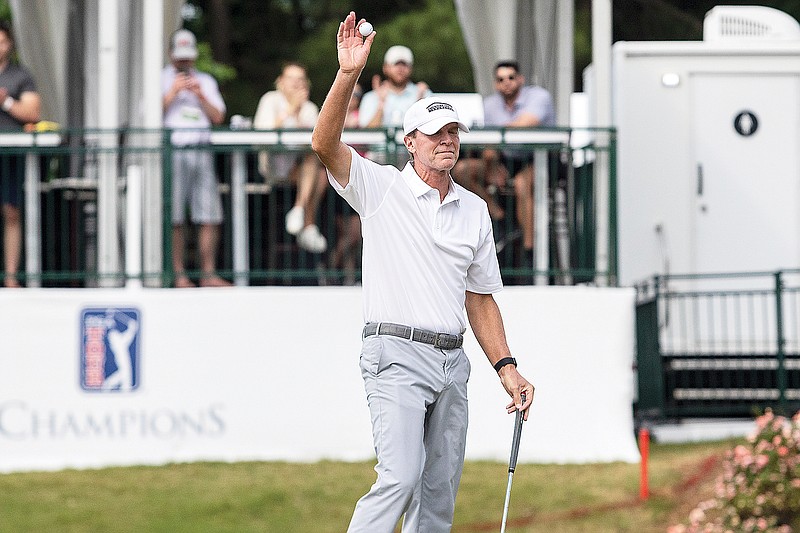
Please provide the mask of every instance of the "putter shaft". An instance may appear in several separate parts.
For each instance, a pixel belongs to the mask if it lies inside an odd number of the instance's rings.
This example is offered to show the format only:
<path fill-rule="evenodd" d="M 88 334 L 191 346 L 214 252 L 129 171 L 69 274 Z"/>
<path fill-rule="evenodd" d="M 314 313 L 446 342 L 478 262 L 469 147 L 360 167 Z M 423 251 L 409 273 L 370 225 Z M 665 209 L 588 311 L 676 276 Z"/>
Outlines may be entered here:
<path fill-rule="evenodd" d="M 513 476 L 516 466 L 519 450 L 522 426 L 524 419 L 522 410 L 517 410 L 516 414 L 510 459 L 509 461 L 508 480 L 501 526 L 501 533 L 505 533 Z M 526 397 L 524 391 L 521 395 L 521 400 L 524 405 Z"/>
<path fill-rule="evenodd" d="M 501 533 L 505 533 L 510 497 L 513 475 L 513 471 L 508 473 L 508 481 L 505 500 L 501 529 Z"/>

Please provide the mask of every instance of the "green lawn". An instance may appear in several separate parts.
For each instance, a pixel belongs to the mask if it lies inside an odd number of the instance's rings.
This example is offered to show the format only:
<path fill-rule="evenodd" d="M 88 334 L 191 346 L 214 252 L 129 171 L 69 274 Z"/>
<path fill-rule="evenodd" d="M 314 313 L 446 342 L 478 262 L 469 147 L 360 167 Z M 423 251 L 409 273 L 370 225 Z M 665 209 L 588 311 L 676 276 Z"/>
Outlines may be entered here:
<path fill-rule="evenodd" d="M 355 502 L 375 480 L 371 462 L 354 463 L 326 462 L 307 464 L 258 462 L 173 464 L 161 467 L 131 467 L 94 470 L 0 475 L 0 532 L 96 532 L 111 533 L 134 532 L 247 532 L 306 533 L 345 532 Z M 692 505 L 710 496 L 719 461 L 730 442 L 683 445 L 651 445 L 650 478 L 652 497 L 645 503 L 638 501 L 640 467 L 636 464 L 551 465 L 519 464 L 514 477 L 507 532 L 511 533 L 532 532 L 662 532 L 673 523 L 684 520 Z M 465 466 L 456 511 L 454 532 L 499 531 L 507 481 L 507 464 L 491 462 L 468 462 Z"/>

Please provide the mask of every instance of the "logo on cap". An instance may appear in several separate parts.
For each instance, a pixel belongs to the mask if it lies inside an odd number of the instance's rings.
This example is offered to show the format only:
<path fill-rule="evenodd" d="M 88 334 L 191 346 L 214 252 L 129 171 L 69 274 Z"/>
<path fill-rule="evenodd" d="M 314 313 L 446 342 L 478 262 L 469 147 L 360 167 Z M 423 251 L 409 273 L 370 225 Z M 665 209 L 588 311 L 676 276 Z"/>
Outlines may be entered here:
<path fill-rule="evenodd" d="M 456 112 L 452 105 L 444 102 L 434 102 L 430 104 L 425 108 L 430 112 L 434 112 L 440 110 L 448 110 L 452 112 Z"/>

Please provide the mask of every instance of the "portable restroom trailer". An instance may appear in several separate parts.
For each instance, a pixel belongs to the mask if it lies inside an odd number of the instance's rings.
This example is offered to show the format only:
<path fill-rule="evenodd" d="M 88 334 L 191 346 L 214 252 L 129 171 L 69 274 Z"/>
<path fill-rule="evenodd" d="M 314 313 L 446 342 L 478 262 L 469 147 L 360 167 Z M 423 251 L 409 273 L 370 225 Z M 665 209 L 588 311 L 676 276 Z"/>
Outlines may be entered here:
<path fill-rule="evenodd" d="M 618 42 L 613 45 L 612 104 L 614 121 L 618 132 L 618 222 L 619 272 L 621 285 L 629 285 L 655 274 L 760 271 L 800 267 L 800 24 L 786 13 L 765 7 L 717 6 L 705 16 L 703 42 Z"/>

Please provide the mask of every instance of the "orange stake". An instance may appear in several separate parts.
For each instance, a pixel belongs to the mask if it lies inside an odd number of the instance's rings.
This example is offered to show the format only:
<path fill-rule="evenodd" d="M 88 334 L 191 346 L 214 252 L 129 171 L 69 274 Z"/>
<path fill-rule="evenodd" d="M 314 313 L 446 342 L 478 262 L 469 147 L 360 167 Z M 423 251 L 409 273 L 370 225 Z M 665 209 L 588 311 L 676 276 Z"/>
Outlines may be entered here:
<path fill-rule="evenodd" d="M 649 431 L 645 428 L 641 428 L 639 431 L 639 446 L 641 458 L 640 481 L 640 493 L 639 495 L 641 500 L 647 500 L 649 496 L 648 471 L 649 447 L 650 436 Z"/>

